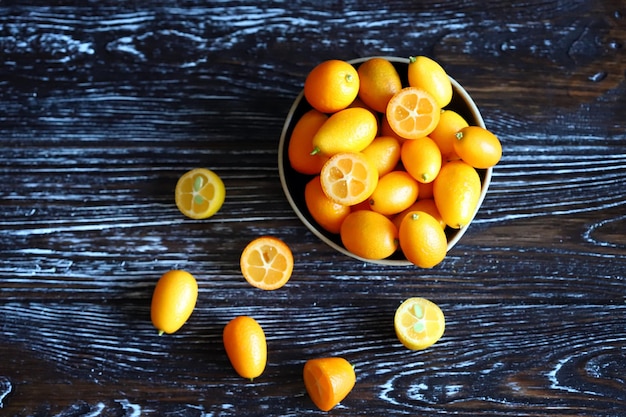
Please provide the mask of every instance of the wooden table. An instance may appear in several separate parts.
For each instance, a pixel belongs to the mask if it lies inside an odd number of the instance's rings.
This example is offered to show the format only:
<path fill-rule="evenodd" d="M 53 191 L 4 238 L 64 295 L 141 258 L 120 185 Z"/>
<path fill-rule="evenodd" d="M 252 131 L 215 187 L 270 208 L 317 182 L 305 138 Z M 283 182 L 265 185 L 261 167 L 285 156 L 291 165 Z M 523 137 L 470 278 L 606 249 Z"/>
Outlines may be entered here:
<path fill-rule="evenodd" d="M 152 2 L 152 6 L 106 1 L 49 6 L 26 0 L 0 4 L 0 415 L 13 416 L 283 416 L 322 415 L 306 395 L 301 375 L 304 362 L 313 357 L 342 355 L 356 366 L 357 382 L 353 392 L 329 415 L 626 416 L 626 2 L 618 0 L 561 2 L 528 0 L 512 6 L 477 1 L 395 2 Z M 287 202 L 278 177 L 277 148 L 283 122 L 311 67 L 328 58 L 348 59 L 374 55 L 428 55 L 439 61 L 473 96 L 488 127 L 502 139 L 505 150 L 482 208 L 467 234 L 440 265 L 430 270 L 365 264 L 334 252 L 304 227 Z M 157 278 L 174 267 L 188 270 L 198 278 L 199 302 L 189 322 L 175 335 L 158 336 L 149 319 L 150 300 Z M 273 293 L 256 290 L 243 281 L 238 263 L 242 247 L 260 234 L 276 235 L 289 244 L 295 255 L 296 268 L 289 285 Z M 252 383 L 236 376 L 224 352 L 220 334 L 227 320 L 244 314 L 256 317 L 268 336 L 269 360 L 265 373 Z M 398 303 L 410 296 L 424 296 L 440 304 L 448 319 L 445 335 L 432 349 L 410 352 L 395 339 L 392 320 Z M 228 187 L 223 210 L 207 221 L 184 219 L 173 203 L 173 189 L 179 175 L 200 165 L 217 171 Z"/>

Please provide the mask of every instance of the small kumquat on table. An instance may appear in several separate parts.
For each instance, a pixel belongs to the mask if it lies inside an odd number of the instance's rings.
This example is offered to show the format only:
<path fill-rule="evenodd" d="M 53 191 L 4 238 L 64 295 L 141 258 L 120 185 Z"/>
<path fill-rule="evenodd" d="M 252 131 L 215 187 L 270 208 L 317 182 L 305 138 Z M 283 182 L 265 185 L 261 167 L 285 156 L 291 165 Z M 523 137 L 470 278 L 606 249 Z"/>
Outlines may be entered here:
<path fill-rule="evenodd" d="M 356 380 L 356 375 L 353 367 L 346 359 L 339 357 L 325 357 L 308 360 L 305 364 L 303 371 L 303 377 L 306 390 L 313 403 L 322 411 L 329 411 L 346 398 L 355 386 Z"/>
<path fill-rule="evenodd" d="M 438 305 L 427 299 L 420 297 L 413 297 L 404 301 L 397 309 L 394 318 L 394 327 L 398 338 L 405 347 L 411 350 L 422 350 L 431 346 L 441 338 L 445 330 L 445 318 L 443 313 Z"/>
<path fill-rule="evenodd" d="M 179 210 L 186 216 L 195 219 L 205 219 L 211 217 L 221 208 L 225 198 L 225 187 L 223 181 L 214 171 L 204 168 L 197 168 L 187 172 L 181 176 L 177 182 L 175 189 L 175 202 Z"/>
<path fill-rule="evenodd" d="M 154 290 L 151 303 L 151 319 L 154 326 L 158 329 L 159 335 L 165 333 L 170 334 L 179 330 L 190 317 L 195 307 L 198 295 L 198 285 L 196 280 L 189 272 L 182 270 L 171 270 L 162 275 L 158 281 Z"/>
<path fill-rule="evenodd" d="M 254 318 L 247 316 L 238 316 L 231 320 L 224 328 L 222 337 L 225 350 L 231 364 L 235 370 L 241 377 L 252 380 L 260 376 L 263 372 L 266 366 L 267 360 L 267 346 L 265 333 L 260 325 Z"/>
<path fill-rule="evenodd" d="M 253 286 L 265 290 L 275 290 L 284 286 L 291 277 L 294 265 L 294 261 L 292 252 L 288 245 L 278 238 L 271 236 L 261 236 L 251 241 L 244 249 L 240 258 L 240 266 L 242 274 L 247 282 Z"/>

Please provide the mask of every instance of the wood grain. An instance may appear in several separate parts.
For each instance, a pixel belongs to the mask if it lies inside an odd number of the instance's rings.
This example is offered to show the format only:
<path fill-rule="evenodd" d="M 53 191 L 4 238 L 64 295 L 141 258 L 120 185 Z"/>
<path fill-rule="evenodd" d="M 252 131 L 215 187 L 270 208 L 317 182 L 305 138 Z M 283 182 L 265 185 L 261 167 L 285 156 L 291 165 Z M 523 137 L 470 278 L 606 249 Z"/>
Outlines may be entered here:
<path fill-rule="evenodd" d="M 512 5 L 494 1 L 382 2 L 174 2 L 161 0 L 146 6 L 129 2 L 0 2 L 0 399 L 0 416 L 295 416 L 319 414 L 305 392 L 301 377 L 303 363 L 312 356 L 341 355 L 356 365 L 357 386 L 331 415 L 626 416 L 626 193 L 623 184 L 626 179 L 626 4 L 622 1 L 523 1 Z M 384 55 L 407 56 L 417 54 L 433 56 L 471 93 L 489 127 L 504 143 L 504 158 L 494 171 L 490 192 L 471 228 L 442 264 L 431 270 L 363 264 L 331 251 L 301 224 L 285 199 L 278 176 L 277 147 L 284 120 L 310 69 L 323 59 Z M 186 268 L 199 279 L 200 300 L 189 322 L 176 335 L 158 337 L 149 320 L 149 300 L 158 276 L 172 268 Z M 245 284 L 238 267 L 239 254 L 248 241 L 261 234 L 276 234 L 292 247 L 296 261 L 294 275 L 284 290 L 263 293 Z M 266 331 L 270 351 L 267 371 L 257 381 L 244 381 L 231 370 L 221 344 L 221 332 L 228 319 L 241 314 L 253 315 Z M 409 353 L 393 335 L 392 314 L 403 299 L 416 295 L 428 297 L 440 305 L 447 317 L 446 334 L 431 350 Z M 207 221 L 183 219 L 173 203 L 174 183 L 183 172 L 201 165 L 215 170 L 225 181 L 228 196 L 220 213 Z"/>

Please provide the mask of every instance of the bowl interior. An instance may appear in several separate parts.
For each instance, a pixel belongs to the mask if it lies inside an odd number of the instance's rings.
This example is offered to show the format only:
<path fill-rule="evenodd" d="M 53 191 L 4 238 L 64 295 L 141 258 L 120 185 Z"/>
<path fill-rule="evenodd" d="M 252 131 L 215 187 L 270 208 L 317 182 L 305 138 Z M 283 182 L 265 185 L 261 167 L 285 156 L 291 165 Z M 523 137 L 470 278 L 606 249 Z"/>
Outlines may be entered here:
<path fill-rule="evenodd" d="M 332 248 L 350 257 L 366 262 L 388 265 L 413 265 L 398 251 L 390 257 L 382 260 L 376 260 L 364 259 L 349 252 L 343 245 L 339 236 L 326 231 L 317 223 L 309 213 L 305 203 L 304 192 L 305 187 L 312 176 L 299 173 L 291 167 L 288 157 L 288 145 L 294 126 L 301 116 L 312 108 L 305 99 L 302 91 L 296 98 L 286 118 L 280 138 L 278 152 L 278 165 L 281 184 L 287 199 L 296 214 L 309 230 Z M 485 128 L 484 122 L 477 107 L 469 95 L 456 80 L 450 77 L 453 88 L 453 96 L 451 102 L 445 109 L 451 109 L 462 115 L 470 125 L 475 125 Z M 406 58 L 382 56 L 395 66 L 401 78 L 403 85 L 408 85 L 407 76 L 407 67 L 410 60 Z M 476 212 L 480 207 L 490 184 L 492 168 L 477 170 L 482 184 L 480 197 Z M 448 241 L 448 250 L 452 249 L 463 235 L 470 224 L 460 229 L 454 229 L 447 227 L 445 231 Z M 365 57 L 348 61 L 356 67 L 372 57 Z"/>

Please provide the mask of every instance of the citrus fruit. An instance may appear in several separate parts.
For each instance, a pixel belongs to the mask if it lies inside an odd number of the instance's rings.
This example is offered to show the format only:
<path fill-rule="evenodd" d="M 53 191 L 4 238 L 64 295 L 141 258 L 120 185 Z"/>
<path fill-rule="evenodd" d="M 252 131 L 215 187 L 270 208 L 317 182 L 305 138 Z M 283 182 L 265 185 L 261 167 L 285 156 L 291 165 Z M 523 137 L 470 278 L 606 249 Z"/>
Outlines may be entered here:
<path fill-rule="evenodd" d="M 369 199 L 372 210 L 387 216 L 399 213 L 407 208 L 416 201 L 419 192 L 418 183 L 407 171 L 395 170 L 379 178 L 378 184 Z"/>
<path fill-rule="evenodd" d="M 360 86 L 358 96 L 366 105 L 378 112 L 384 113 L 386 109 L 387 104 L 392 96 L 402 88 L 400 76 L 392 63 L 386 59 L 377 57 L 366 60 L 359 66 L 357 71 L 359 75 Z"/>
<path fill-rule="evenodd" d="M 376 187 L 378 180 L 378 173 L 374 164 L 363 153 L 348 152 L 335 154 L 325 163 L 320 174 L 321 183 L 325 194 L 332 200 L 340 204 L 348 206 L 357 204 L 368 199 Z"/>
<path fill-rule="evenodd" d="M 378 136 L 362 151 L 376 166 L 376 167 L 380 177 L 392 171 L 397 165 L 400 159 L 400 143 L 395 137 L 387 136 Z"/>
<path fill-rule="evenodd" d="M 419 186 L 419 194 L 418 198 L 421 199 L 432 199 L 433 197 L 433 182 L 425 183 L 420 183 Z"/>
<path fill-rule="evenodd" d="M 255 287 L 265 290 L 274 290 L 280 288 L 285 285 L 290 278 L 292 274 L 294 263 L 293 255 L 289 247 L 281 240 L 272 236 L 262 236 L 251 241 L 244 249 L 240 258 L 240 266 L 242 274 L 248 283 Z"/>
<path fill-rule="evenodd" d="M 223 329 L 223 343 L 228 357 L 231 364 L 235 370 L 240 376 L 251 380 L 261 375 L 266 367 L 267 357 L 267 346 L 265 334 L 261 326 L 254 318 L 247 316 L 238 316 L 230 321 Z"/>
<path fill-rule="evenodd" d="M 433 267 L 440 263 L 445 258 L 447 251 L 447 239 L 445 233 L 438 220 L 428 213 L 421 211 L 414 211 L 406 214 L 400 224 L 399 233 L 399 240 L 401 249 L 407 260 L 419 267 L 428 269 Z"/>
<path fill-rule="evenodd" d="M 341 224 L 351 211 L 350 207 L 339 204 L 330 199 L 323 191 L 319 175 L 309 181 L 305 187 L 305 203 L 309 212 L 313 218 L 321 227 L 327 231 L 335 234 L 339 233 Z"/>
<path fill-rule="evenodd" d="M 358 210 L 349 214 L 343 222 L 340 229 L 340 234 L 341 240 L 345 248 L 352 253 L 362 258 L 374 260 L 383 259 L 391 255 L 397 250 L 398 244 L 398 233 L 397 229 L 391 220 L 382 214 L 369 210 Z"/>
<path fill-rule="evenodd" d="M 188 272 L 181 270 L 171 270 L 162 275 L 158 281 L 154 290 L 151 303 L 151 320 L 153 324 L 158 330 L 160 336 L 164 333 L 172 334 L 181 328 L 189 318 L 196 304 L 198 292 L 197 280 Z"/>
<path fill-rule="evenodd" d="M 432 59 L 425 56 L 409 57 L 408 74 L 408 78 L 409 86 L 421 88 L 430 93 L 434 98 L 440 108 L 444 107 L 450 103 L 453 94 L 452 85 L 450 79 L 440 64 Z"/>
<path fill-rule="evenodd" d="M 350 64 L 341 60 L 327 60 L 314 67 L 306 77 L 304 85 L 304 95 L 309 104 L 314 108 L 324 113 L 333 113 L 346 108 L 352 103 L 357 96 L 360 84 L 357 70 Z"/>
<path fill-rule="evenodd" d="M 441 310 L 438 305 L 427 299 L 420 297 L 413 297 L 404 301 L 397 309 L 394 318 L 394 327 L 398 338 L 403 345 L 409 349 L 414 350 L 422 350 L 431 346 L 441 338 L 445 330 L 445 318 Z"/>
<path fill-rule="evenodd" d="M 313 403 L 322 411 L 329 411 L 345 398 L 353 388 L 356 382 L 356 375 L 353 367 L 348 361 L 343 358 L 337 357 L 322 358 L 310 359 L 305 363 L 303 371 L 303 377 L 306 390 Z"/>
<path fill-rule="evenodd" d="M 400 144 L 407 139 L 405 138 L 404 138 L 399 135 L 390 127 L 389 122 L 385 114 L 386 113 L 383 113 L 383 117 L 381 119 L 379 131 L 379 136 L 388 136 L 396 138 Z"/>
<path fill-rule="evenodd" d="M 401 222 L 407 214 L 413 211 L 422 211 L 434 217 L 439 223 L 443 230 L 446 226 L 439 212 L 433 199 L 431 198 L 427 198 L 425 199 L 419 199 L 408 208 L 394 216 L 392 220 L 398 229 L 399 230 Z M 422 188 L 420 185 L 420 195 Z"/>
<path fill-rule="evenodd" d="M 333 114 L 329 118 L 318 130 L 313 139 L 313 147 L 311 150 L 313 154 L 320 153 L 330 156 L 340 152 L 359 152 L 366 148 L 375 138 L 378 130 L 378 123 L 376 118 L 372 112 L 364 108 L 358 107 L 344 109 Z"/>
<path fill-rule="evenodd" d="M 442 161 L 442 156 L 439 148 L 433 140 L 428 137 L 423 137 L 403 142 L 401 150 L 401 160 L 406 171 L 414 178 L 421 183 L 428 183 L 433 181 L 437 176 L 441 167 Z"/>
<path fill-rule="evenodd" d="M 480 198 L 481 186 L 480 177 L 474 168 L 462 160 L 456 160 L 445 163 L 442 167 L 439 174 L 435 180 L 433 186 L 434 199 L 441 216 L 448 226 L 458 229 L 469 224 L 474 215 Z"/>
<path fill-rule="evenodd" d="M 463 128 L 468 126 L 468 122 L 459 114 L 453 110 L 446 109 L 442 111 L 439 122 L 435 129 L 428 135 L 438 146 L 443 156 L 449 159 L 455 159 L 454 143 L 457 139 L 456 134 Z"/>
<path fill-rule="evenodd" d="M 298 172 L 309 175 L 319 174 L 323 165 L 328 158 L 323 155 L 311 155 L 311 149 L 313 149 L 313 137 L 324 122 L 328 119 L 327 115 L 316 110 L 312 109 L 305 113 L 297 122 L 292 132 L 288 146 L 288 157 L 291 167 Z"/>
<path fill-rule="evenodd" d="M 456 141 L 454 141 L 454 150 L 461 159 L 470 165 L 475 168 L 484 169 L 492 167 L 498 163 L 502 155 L 502 147 L 498 138 L 491 132 L 479 126 L 467 126 L 460 130 L 456 135 Z"/>
<path fill-rule="evenodd" d="M 390 127 L 398 135 L 406 139 L 414 139 L 428 135 L 434 130 L 439 121 L 441 109 L 435 100 L 433 96 L 423 89 L 414 87 L 405 87 L 393 96 L 389 102 L 386 111 L 386 117 Z"/>
<path fill-rule="evenodd" d="M 180 177 L 175 188 L 175 202 L 179 210 L 186 216 L 195 219 L 204 219 L 213 216 L 221 207 L 225 199 L 225 187 L 223 182 L 219 176 L 214 172 L 208 169 L 202 168 L 197 168 L 187 172 Z"/>

